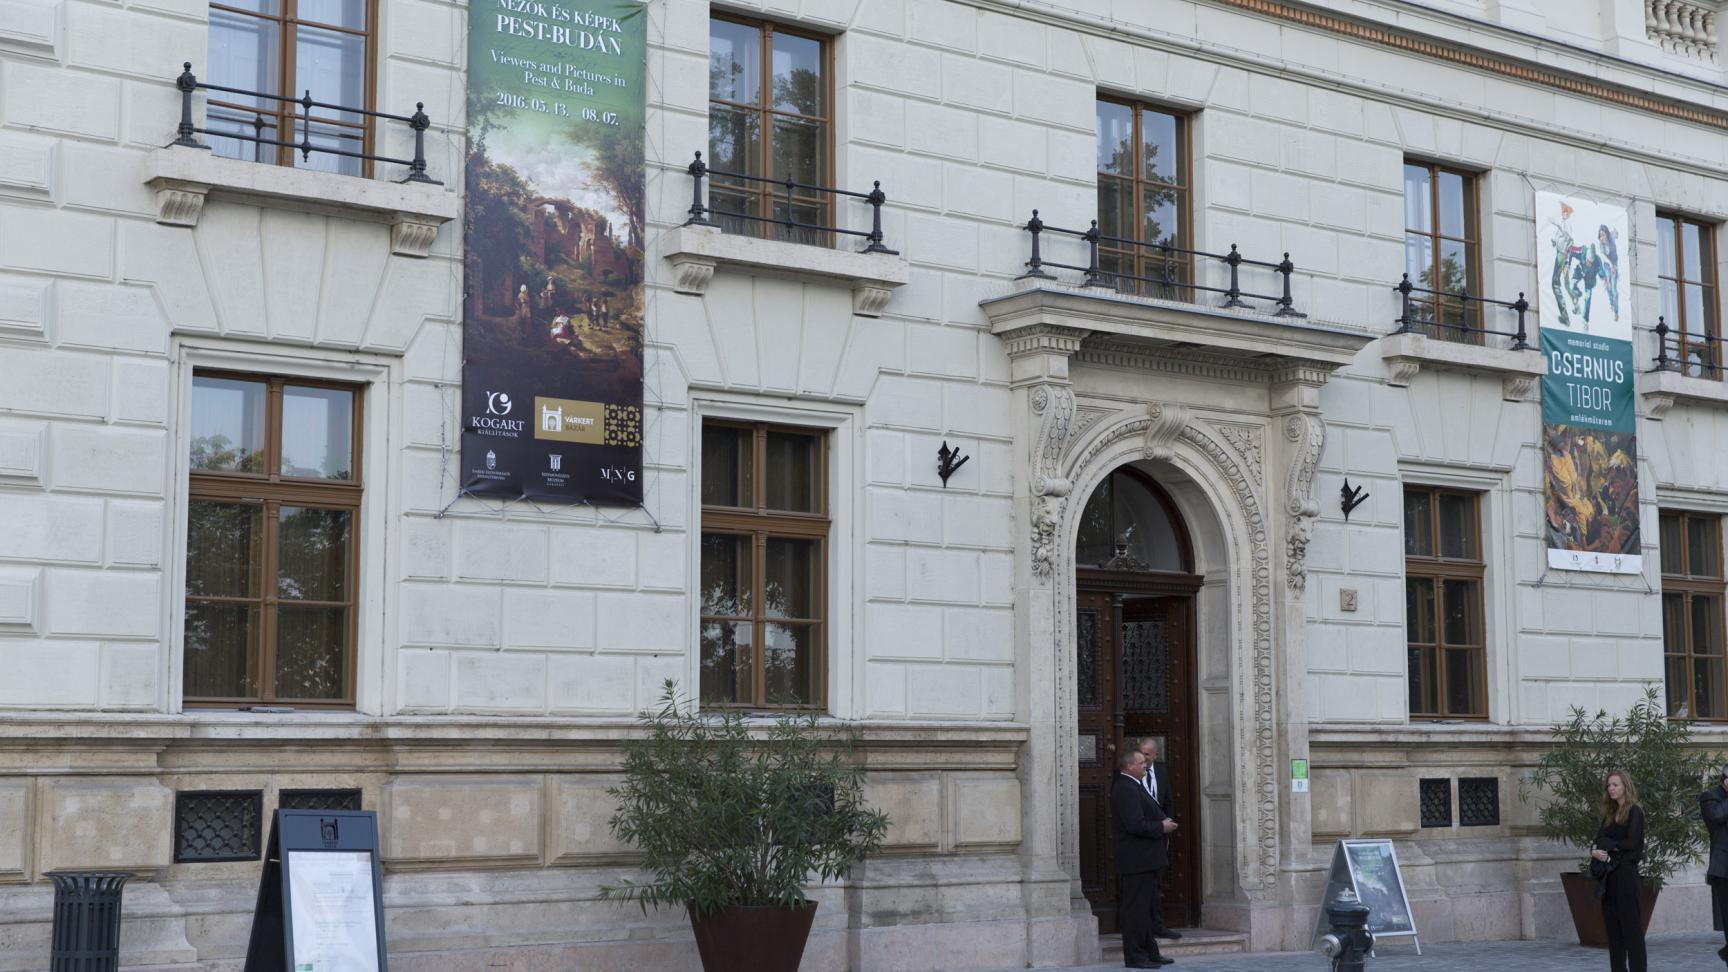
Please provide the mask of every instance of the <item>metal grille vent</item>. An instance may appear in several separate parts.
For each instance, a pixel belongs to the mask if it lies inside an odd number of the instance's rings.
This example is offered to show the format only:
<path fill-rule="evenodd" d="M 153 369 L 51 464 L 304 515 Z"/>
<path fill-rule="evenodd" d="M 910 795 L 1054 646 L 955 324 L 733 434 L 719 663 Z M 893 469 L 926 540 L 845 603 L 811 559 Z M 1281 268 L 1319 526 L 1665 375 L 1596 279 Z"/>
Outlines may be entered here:
<path fill-rule="evenodd" d="M 362 809 L 360 789 L 315 789 L 311 790 L 282 790 L 279 797 L 279 809 L 287 810 L 358 811 Z"/>
<path fill-rule="evenodd" d="M 1499 826 L 1500 820 L 1499 778 L 1460 778 L 1459 785 L 1460 822 L 1462 826 Z"/>
<path fill-rule="evenodd" d="M 1450 827 L 1452 823 L 1451 782 L 1450 778 L 1424 778 L 1419 781 L 1419 794 L 1421 825 L 1424 828 L 1439 827 Z"/>
<path fill-rule="evenodd" d="M 202 791 L 177 793 L 175 823 L 175 862 L 250 861 L 259 858 L 262 808 L 262 791 Z"/>

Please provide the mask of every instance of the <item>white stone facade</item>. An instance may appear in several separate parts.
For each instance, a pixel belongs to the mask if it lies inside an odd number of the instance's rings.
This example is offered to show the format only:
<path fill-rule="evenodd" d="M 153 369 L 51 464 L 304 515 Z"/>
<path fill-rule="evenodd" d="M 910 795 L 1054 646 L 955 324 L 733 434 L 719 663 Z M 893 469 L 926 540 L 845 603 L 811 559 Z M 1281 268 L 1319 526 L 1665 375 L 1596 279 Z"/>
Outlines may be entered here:
<path fill-rule="evenodd" d="M 1655 323 L 1657 209 L 1728 221 L 1728 96 L 1714 49 L 1677 49 L 1627 0 L 1582 5 L 1559 23 L 1538 5 L 1351 0 L 1314 8 L 1273 1 L 743 0 L 725 7 L 833 35 L 837 184 L 886 189 L 889 257 L 833 253 L 680 229 L 691 188 L 683 166 L 706 143 L 708 3 L 650 2 L 645 498 L 641 509 L 541 506 L 458 497 L 464 4 L 380 0 L 378 106 L 426 105 L 433 188 L 268 167 L 174 149 L 179 64 L 204 62 L 209 10 L 197 0 L 0 0 L 0 971 L 45 968 L 51 868 L 119 866 L 146 876 L 127 891 L 127 961 L 140 967 L 238 969 L 259 865 L 173 863 L 174 791 L 219 790 L 355 786 L 381 818 L 393 968 L 470 970 L 486 948 L 525 967 L 695 968 L 686 924 L 596 900 L 631 860 L 604 827 L 621 735 L 666 679 L 696 681 L 697 466 L 704 418 L 763 419 L 830 430 L 829 712 L 864 726 L 876 799 L 896 817 L 887 852 L 844 887 L 823 888 L 807 969 L 975 969 L 1093 959 L 1099 942 L 1077 875 L 1073 553 L 1080 506 L 1111 469 L 1132 461 L 1160 478 L 1187 519 L 1206 586 L 1197 598 L 1204 915 L 1261 947 L 1305 948 L 1333 839 L 1396 837 L 1424 938 L 1510 938 L 1562 933 L 1561 851 L 1537 839 L 1516 784 L 1551 723 L 1573 707 L 1621 709 L 1664 674 L 1657 508 L 1728 513 L 1728 395 L 1717 382 L 1639 373 L 1644 574 L 1616 578 L 1545 570 L 1537 358 L 1392 337 L 1404 243 L 1401 164 L 1408 157 L 1477 171 L 1483 284 L 1497 298 L 1540 288 L 1533 192 L 1552 186 L 1631 207 L 1629 307 L 1640 328 Z M 272 714 L 184 709 L 180 684 L 191 371 L 216 367 L 366 383 L 357 712 Z M 1102 93 L 1191 112 L 1194 247 L 1293 258 L 1300 322 L 1015 280 L 1028 257 L 1027 217 L 1080 227 L 1095 214 L 1094 100 Z M 1466 487 L 1484 495 L 1488 721 L 1413 723 L 1407 712 L 1401 485 Z M 1421 829 L 1416 778 L 1499 777 L 1499 826 Z M 1708 896 L 1694 875 L 1665 892 L 1652 929 L 1708 927 Z M 1371 495 L 1346 523 L 1335 500 L 1345 478 Z M 934 459 L 944 442 L 972 458 L 945 484 Z M 1312 793 L 1290 794 L 1289 760 L 1313 761 Z"/>

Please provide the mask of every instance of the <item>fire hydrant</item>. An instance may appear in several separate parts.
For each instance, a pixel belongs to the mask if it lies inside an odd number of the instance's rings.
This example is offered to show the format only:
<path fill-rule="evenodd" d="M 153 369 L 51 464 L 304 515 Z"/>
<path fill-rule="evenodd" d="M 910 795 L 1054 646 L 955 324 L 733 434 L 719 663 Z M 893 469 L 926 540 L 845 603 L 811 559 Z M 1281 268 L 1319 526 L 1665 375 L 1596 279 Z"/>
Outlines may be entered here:
<path fill-rule="evenodd" d="M 1367 955 L 1373 947 L 1373 936 L 1366 929 L 1371 909 L 1360 903 L 1353 890 L 1346 888 L 1327 909 L 1332 931 L 1321 939 L 1320 952 L 1331 960 L 1331 972 L 1365 972 Z"/>

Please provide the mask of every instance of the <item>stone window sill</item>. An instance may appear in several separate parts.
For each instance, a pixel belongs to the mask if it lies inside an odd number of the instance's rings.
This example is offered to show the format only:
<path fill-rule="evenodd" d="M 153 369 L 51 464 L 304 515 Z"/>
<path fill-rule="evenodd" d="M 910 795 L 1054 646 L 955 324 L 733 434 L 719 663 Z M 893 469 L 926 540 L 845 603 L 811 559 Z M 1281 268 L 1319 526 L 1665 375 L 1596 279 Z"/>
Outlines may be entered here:
<path fill-rule="evenodd" d="M 675 268 L 674 290 L 679 293 L 703 296 L 717 268 L 724 267 L 752 275 L 800 278 L 816 277 L 851 284 L 854 312 L 860 316 L 879 317 L 893 291 L 909 281 L 908 260 L 896 254 L 856 252 L 728 234 L 713 226 L 680 226 L 664 235 L 664 256 Z"/>
<path fill-rule="evenodd" d="M 1406 387 L 1423 368 L 1461 371 L 1501 377 L 1503 399 L 1516 402 L 1529 400 L 1538 380 L 1546 373 L 1546 363 L 1540 351 L 1534 349 L 1514 350 L 1481 346 L 1435 339 L 1417 333 L 1393 333 L 1381 339 L 1381 356 L 1387 368 L 1388 383 L 1394 387 Z"/>
<path fill-rule="evenodd" d="M 1728 383 L 1718 380 L 1687 376 L 1675 371 L 1655 371 L 1639 376 L 1640 393 L 1646 402 L 1648 418 L 1660 422 L 1675 403 L 1682 401 L 1711 407 L 1728 408 Z"/>
<path fill-rule="evenodd" d="M 198 223 L 206 197 L 212 195 L 258 201 L 287 208 L 373 220 L 391 225 L 392 253 L 410 257 L 426 257 L 440 227 L 458 216 L 458 195 L 438 185 L 396 183 L 219 157 L 206 150 L 162 147 L 147 156 L 143 182 L 156 193 L 157 222 L 167 225 L 194 227 Z"/>

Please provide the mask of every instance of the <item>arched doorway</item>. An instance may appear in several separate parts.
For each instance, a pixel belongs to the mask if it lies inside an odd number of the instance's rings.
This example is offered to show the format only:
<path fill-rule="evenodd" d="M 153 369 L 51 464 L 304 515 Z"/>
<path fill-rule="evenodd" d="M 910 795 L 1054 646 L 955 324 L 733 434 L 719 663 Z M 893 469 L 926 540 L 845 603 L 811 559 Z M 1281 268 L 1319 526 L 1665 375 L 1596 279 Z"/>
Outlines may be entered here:
<path fill-rule="evenodd" d="M 1169 494 L 1147 473 L 1131 465 L 1116 468 L 1094 491 L 1082 512 L 1075 549 L 1076 609 L 1076 695 L 1079 736 L 1079 839 L 1082 886 L 1104 933 L 1117 931 L 1116 894 L 1109 824 L 1109 790 L 1118 752 L 1132 741 L 1149 736 L 1158 739 L 1166 771 L 1171 815 L 1182 825 L 1171 840 L 1171 862 L 1163 883 L 1162 906 L 1166 922 L 1175 927 L 1198 926 L 1201 892 L 1197 741 L 1196 595 L 1204 581 L 1196 572 L 1190 533 Z"/>

